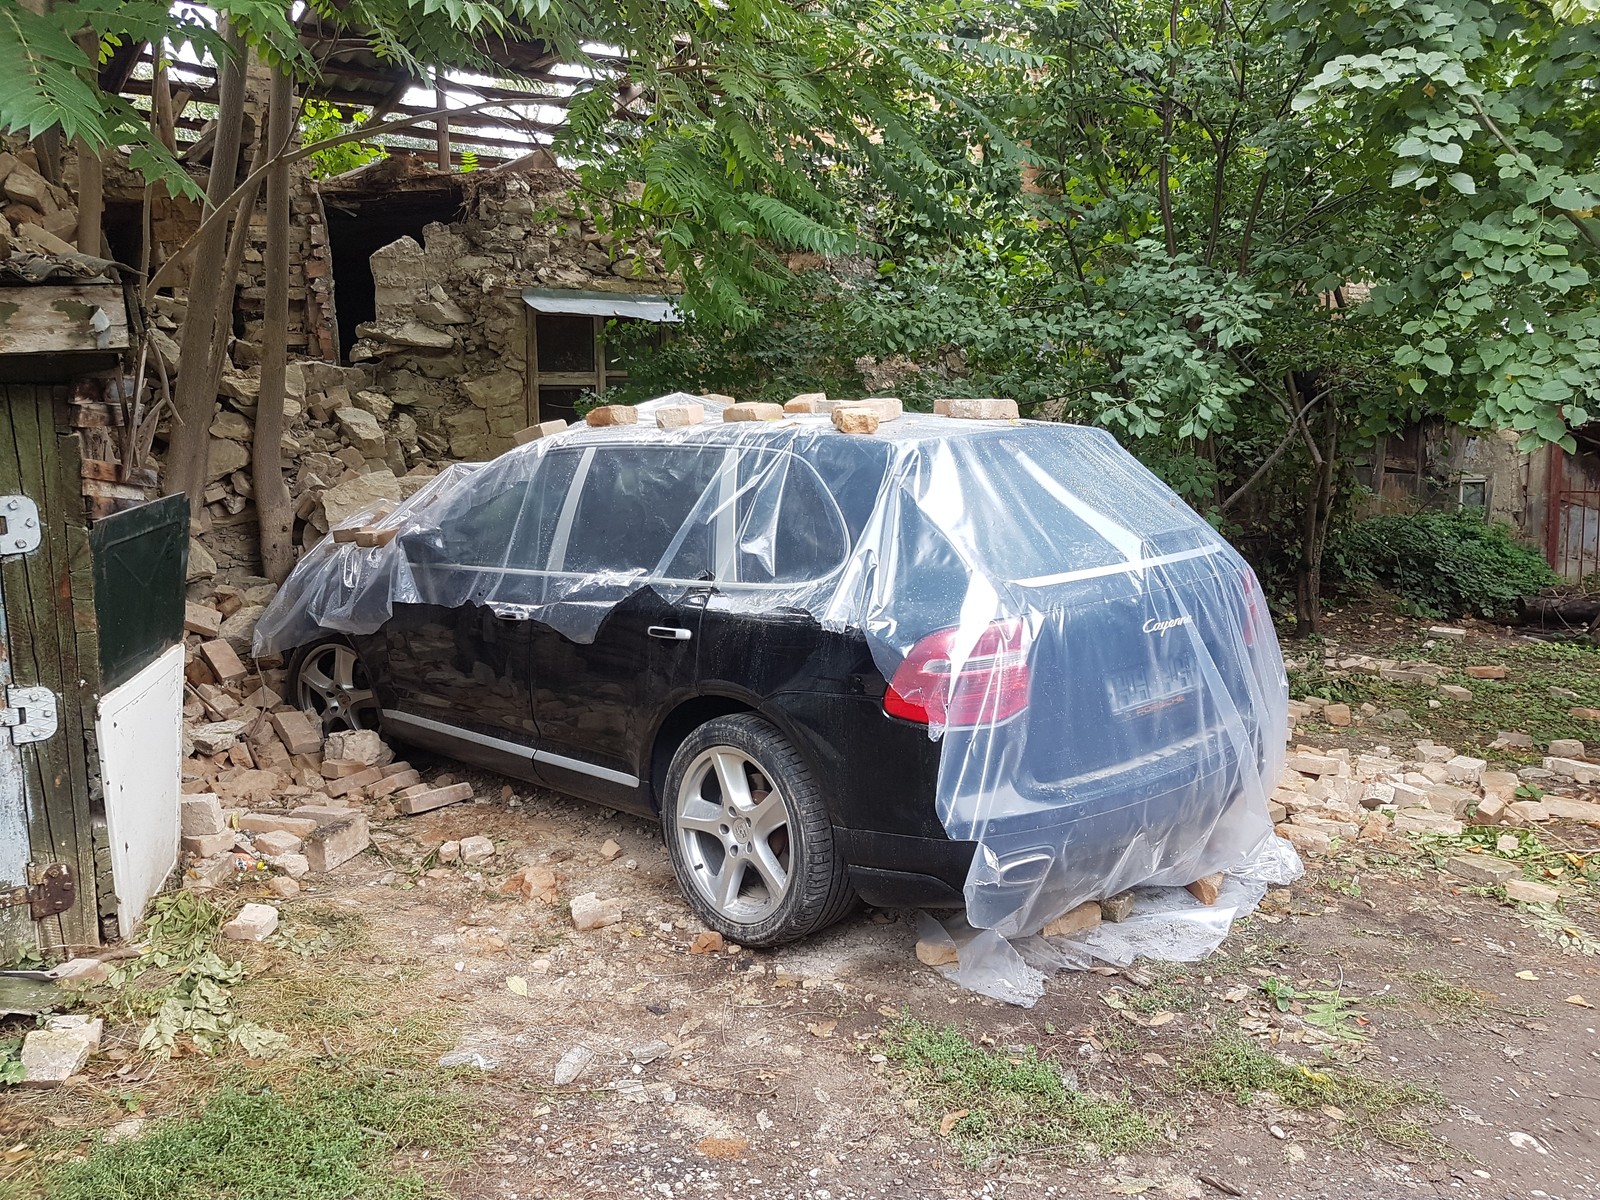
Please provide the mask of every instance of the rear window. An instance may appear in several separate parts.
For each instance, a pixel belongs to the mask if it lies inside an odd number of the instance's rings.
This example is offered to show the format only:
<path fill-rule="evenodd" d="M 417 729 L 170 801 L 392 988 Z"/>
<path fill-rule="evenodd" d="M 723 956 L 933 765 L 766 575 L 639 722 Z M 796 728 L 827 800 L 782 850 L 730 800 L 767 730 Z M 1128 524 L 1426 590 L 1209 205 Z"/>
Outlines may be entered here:
<path fill-rule="evenodd" d="M 805 460 L 788 452 L 747 450 L 739 456 L 736 478 L 738 483 L 733 571 L 718 573 L 731 582 L 754 584 L 800 583 L 824 578 L 844 562 L 850 545 L 835 497 L 825 488 L 815 469 Z"/>
<path fill-rule="evenodd" d="M 1215 539 L 1210 527 L 1189 507 L 1117 449 L 1093 437 L 1029 429 L 1004 437 L 976 438 L 954 443 L 949 455 L 934 455 L 917 488 L 918 505 L 942 528 L 951 531 L 978 563 L 998 577 L 1021 580 L 1116 566 L 1130 561 L 1209 544 Z"/>

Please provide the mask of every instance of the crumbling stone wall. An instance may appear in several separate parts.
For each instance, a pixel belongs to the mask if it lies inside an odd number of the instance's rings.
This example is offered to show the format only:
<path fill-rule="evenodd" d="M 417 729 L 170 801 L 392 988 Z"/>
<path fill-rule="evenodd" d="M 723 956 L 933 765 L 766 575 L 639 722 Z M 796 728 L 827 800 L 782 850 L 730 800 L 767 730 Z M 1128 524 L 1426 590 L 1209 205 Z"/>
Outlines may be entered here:
<path fill-rule="evenodd" d="M 421 242 L 404 237 L 372 255 L 376 319 L 362 326 L 349 368 L 318 360 L 290 364 L 283 457 L 297 516 L 296 543 L 311 546 L 333 526 L 375 501 L 402 499 L 451 461 L 483 461 L 513 446 L 515 434 L 529 423 L 525 396 L 527 311 L 521 293 L 528 286 L 658 294 L 672 289 L 655 256 L 630 246 L 614 252 L 592 222 L 580 219 L 571 200 L 571 176 L 552 167 L 490 173 L 473 190 L 465 220 L 427 225 Z M 225 374 L 213 423 L 203 528 L 192 561 L 194 579 L 259 570 L 257 523 L 249 471 L 259 374 L 252 356 L 235 343 L 234 364 Z M 327 253 L 311 221 L 301 249 Z"/>
<path fill-rule="evenodd" d="M 469 199 L 467 220 L 426 226 L 421 243 L 404 237 L 372 255 L 376 319 L 359 327 L 352 359 L 373 367 L 378 389 L 415 423 L 417 439 L 426 451 L 459 460 L 483 460 L 512 447 L 514 434 L 530 422 L 527 400 L 527 309 L 520 293 L 530 287 L 661 294 L 674 290 L 654 249 L 612 245 L 591 220 L 581 218 L 572 200 L 572 177 L 557 168 L 538 166 L 489 174 Z"/>
<path fill-rule="evenodd" d="M 334 300 L 332 268 L 326 213 L 308 165 L 303 162 L 291 165 L 289 256 L 290 261 L 288 341 L 289 355 L 334 361 L 338 359 L 338 339 Z M 234 347 L 234 360 L 244 366 L 258 362 L 265 294 L 266 211 L 264 194 L 251 217 L 250 239 L 244 251 L 235 310 L 237 322 L 242 322 L 243 337 Z"/>

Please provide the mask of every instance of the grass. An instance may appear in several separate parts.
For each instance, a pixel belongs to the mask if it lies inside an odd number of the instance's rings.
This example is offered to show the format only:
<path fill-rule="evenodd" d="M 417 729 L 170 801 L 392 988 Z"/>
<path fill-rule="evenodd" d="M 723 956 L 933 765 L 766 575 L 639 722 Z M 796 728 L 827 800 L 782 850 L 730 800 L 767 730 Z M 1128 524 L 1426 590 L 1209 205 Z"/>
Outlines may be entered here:
<path fill-rule="evenodd" d="M 247 1061 L 228 1053 L 211 1060 L 188 1055 L 189 1070 L 169 1079 L 152 1113 L 143 1095 L 98 1096 L 70 1124 L 36 1138 L 34 1158 L 11 1183 L 0 1182 L 0 1200 L 47 1197 L 51 1200 L 210 1200 L 236 1196 L 257 1200 L 411 1200 L 444 1195 L 436 1172 L 420 1170 L 422 1161 L 452 1163 L 482 1135 L 465 1090 L 434 1062 L 450 1043 L 447 1013 L 416 1002 L 406 968 L 373 963 L 365 919 L 348 909 L 332 906 L 296 910 L 279 938 L 249 949 L 227 994 L 238 1019 L 282 1031 L 287 1043 L 268 1060 Z M 175 969 L 186 956 L 208 955 L 222 910 L 201 899 L 163 898 L 146 929 L 152 952 L 170 955 Z M 85 1141 L 85 1128 L 104 1128 L 131 1110 L 147 1116 L 142 1135 L 117 1142 Z M 117 1003 L 132 1003 L 127 993 L 117 992 Z"/>
<path fill-rule="evenodd" d="M 1441 1014 L 1460 1019 L 1476 1015 L 1493 1002 L 1489 994 L 1456 984 L 1434 971 L 1420 971 L 1407 976 L 1411 992 L 1417 1001 Z"/>
<path fill-rule="evenodd" d="M 1158 1139 L 1156 1126 L 1124 1098 L 1098 1098 L 1067 1088 L 1057 1062 L 1040 1056 L 1035 1047 L 1018 1052 L 980 1047 L 955 1028 L 904 1018 L 885 1031 L 883 1052 L 905 1077 L 921 1111 L 935 1127 L 942 1123 L 969 1163 L 999 1155 L 1062 1150 L 1074 1157 L 1110 1156 L 1143 1147 Z"/>
<path fill-rule="evenodd" d="M 1600 707 L 1600 647 L 1580 642 L 1517 641 L 1489 644 L 1475 638 L 1461 644 L 1440 642 L 1424 649 L 1422 638 L 1411 635 L 1383 644 L 1356 644 L 1364 639 L 1340 640 L 1338 655 L 1365 653 L 1377 657 L 1434 662 L 1451 669 L 1440 682 L 1465 686 L 1474 694 L 1469 701 L 1446 699 L 1432 686 L 1388 683 L 1371 674 L 1332 674 L 1322 665 L 1318 649 L 1304 668 L 1290 672 L 1291 694 L 1297 698 L 1315 696 L 1356 706 L 1370 702 L 1382 711 L 1405 709 L 1420 728 L 1408 732 L 1429 737 L 1493 760 L 1537 762 L 1546 743 L 1557 738 L 1600 739 L 1600 725 L 1570 716 L 1573 707 Z M 1488 743 L 1499 730 L 1526 732 L 1536 743 L 1534 750 L 1488 750 Z M 1503 681 L 1473 679 L 1464 673 L 1468 665 L 1505 665 L 1509 676 Z M 1429 699 L 1444 701 L 1439 709 L 1428 709 Z M 1387 731 L 1392 738 L 1403 738 L 1408 731 Z M 1570 697 L 1551 689 L 1574 693 Z"/>
<path fill-rule="evenodd" d="M 209 1200 L 230 1195 L 261 1200 L 416 1200 L 444 1193 L 414 1167 L 396 1163 L 396 1157 L 424 1152 L 454 1159 L 476 1138 L 463 1100 L 429 1079 L 397 1079 L 393 1074 L 366 1071 L 340 1081 L 307 1073 L 280 1087 L 266 1081 L 223 1088 L 192 1114 L 157 1121 L 141 1136 L 113 1143 L 95 1142 L 86 1158 L 51 1169 L 45 1176 L 43 1194 L 55 1200 Z"/>
<path fill-rule="evenodd" d="M 1438 1091 L 1406 1083 L 1392 1083 L 1342 1070 L 1325 1067 L 1316 1068 L 1285 1062 L 1242 1034 L 1230 1033 L 1213 1037 L 1201 1054 L 1184 1062 L 1178 1068 L 1179 1081 L 1192 1088 L 1232 1097 L 1240 1106 L 1247 1106 L 1258 1093 L 1269 1093 L 1286 1107 L 1306 1111 L 1337 1109 L 1354 1141 L 1371 1138 L 1416 1150 L 1418 1125 L 1406 1115 L 1411 1108 L 1441 1106 L 1445 1101 Z"/>

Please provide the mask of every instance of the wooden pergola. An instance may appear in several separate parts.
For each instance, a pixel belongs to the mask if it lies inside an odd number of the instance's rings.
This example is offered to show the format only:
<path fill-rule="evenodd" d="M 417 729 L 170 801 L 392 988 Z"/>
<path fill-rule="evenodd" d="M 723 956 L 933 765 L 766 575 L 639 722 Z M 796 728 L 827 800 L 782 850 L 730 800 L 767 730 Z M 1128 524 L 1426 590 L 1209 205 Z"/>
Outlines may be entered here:
<path fill-rule="evenodd" d="M 347 118 L 363 112 L 372 123 L 388 118 L 429 114 L 450 106 L 452 96 L 472 97 L 446 118 L 420 121 L 409 130 L 379 140 L 415 149 L 431 141 L 436 164 L 447 170 L 461 161 L 462 149 L 469 149 L 484 166 L 517 159 L 549 141 L 562 123 L 549 110 L 564 110 L 586 75 L 565 63 L 544 43 L 498 43 L 486 53 L 500 77 L 491 84 L 450 77 L 441 71 L 426 76 L 379 58 L 364 41 L 327 25 L 309 8 L 300 21 L 302 42 L 320 70 L 316 81 L 298 86 L 301 95 L 337 106 Z M 101 66 L 99 83 L 102 91 L 148 100 L 157 126 L 175 151 L 183 151 L 197 143 L 208 120 L 190 107 L 219 103 L 216 66 L 197 62 L 162 62 L 149 43 L 127 40 Z M 600 53 L 590 55 L 594 62 L 625 68 L 626 58 Z M 623 90 L 617 101 L 620 115 L 638 95 Z M 499 101 L 493 110 L 476 110 L 478 105 Z"/>

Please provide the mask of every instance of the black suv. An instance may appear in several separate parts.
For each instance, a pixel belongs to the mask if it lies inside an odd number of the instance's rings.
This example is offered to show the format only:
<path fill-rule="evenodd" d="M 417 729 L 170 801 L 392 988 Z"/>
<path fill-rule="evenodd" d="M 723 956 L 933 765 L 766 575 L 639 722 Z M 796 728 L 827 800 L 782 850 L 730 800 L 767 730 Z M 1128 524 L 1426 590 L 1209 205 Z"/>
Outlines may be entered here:
<path fill-rule="evenodd" d="M 706 925 L 747 946 L 802 938 L 840 918 L 859 898 L 878 906 L 966 906 L 975 924 L 1028 933 L 1070 904 L 1144 881 L 1188 883 L 1265 834 L 1262 777 L 1283 745 L 1283 665 L 1252 573 L 1211 529 L 1102 432 L 1063 425 L 905 415 L 875 435 L 843 434 L 817 416 L 766 423 L 708 423 L 681 430 L 577 428 L 450 479 L 395 514 L 401 531 L 388 546 L 324 545 L 299 566 L 265 621 L 257 652 L 288 649 L 293 699 L 332 728 L 356 726 L 660 821 L 681 890 Z"/>

